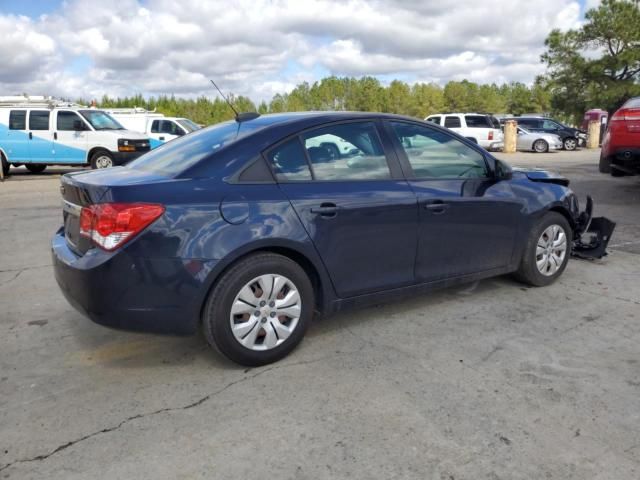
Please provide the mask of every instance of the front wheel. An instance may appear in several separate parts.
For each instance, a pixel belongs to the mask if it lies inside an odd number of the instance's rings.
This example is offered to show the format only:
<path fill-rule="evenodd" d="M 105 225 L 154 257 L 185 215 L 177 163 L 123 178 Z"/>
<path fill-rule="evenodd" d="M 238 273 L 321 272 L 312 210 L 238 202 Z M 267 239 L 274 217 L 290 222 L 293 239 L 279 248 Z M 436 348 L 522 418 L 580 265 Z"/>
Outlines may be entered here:
<path fill-rule="evenodd" d="M 10 164 L 9 163 L 6 159 L 3 154 L 0 154 L 0 159 L 2 171 L 4 177 L 8 176 L 10 168 Z"/>
<path fill-rule="evenodd" d="M 601 153 L 599 160 L 599 172 L 602 173 L 611 173 L 611 161 L 608 157 L 604 156 Z"/>
<path fill-rule="evenodd" d="M 91 158 L 90 163 L 92 169 L 97 169 L 108 168 L 113 166 L 113 157 L 108 152 L 104 151 L 97 151 Z"/>
<path fill-rule="evenodd" d="M 563 272 L 568 262 L 571 249 L 571 244 L 573 236 L 571 228 L 566 218 L 558 212 L 548 212 L 531 230 L 523 255 L 520 266 L 515 275 L 518 280 L 533 286 L 545 286 L 554 282 Z"/>
<path fill-rule="evenodd" d="M 39 164 L 25 164 L 26 167 L 29 172 L 36 174 L 41 173 L 46 169 L 47 165 Z"/>
<path fill-rule="evenodd" d="M 577 139 L 573 137 L 569 137 L 564 139 L 563 144 L 564 149 L 568 151 L 572 151 L 576 149 L 578 144 Z"/>
<path fill-rule="evenodd" d="M 274 362 L 284 357 L 293 350 L 302 339 L 312 317 L 314 309 L 314 294 L 312 284 L 304 270 L 294 261 L 281 255 L 270 253 L 258 253 L 242 259 L 222 274 L 209 295 L 203 313 L 203 330 L 208 343 L 234 362 L 248 366 L 258 366 Z"/>
<path fill-rule="evenodd" d="M 534 142 L 533 147 L 534 151 L 538 153 L 544 153 L 548 152 L 549 148 L 549 147 L 548 143 L 544 140 L 540 139 Z"/>

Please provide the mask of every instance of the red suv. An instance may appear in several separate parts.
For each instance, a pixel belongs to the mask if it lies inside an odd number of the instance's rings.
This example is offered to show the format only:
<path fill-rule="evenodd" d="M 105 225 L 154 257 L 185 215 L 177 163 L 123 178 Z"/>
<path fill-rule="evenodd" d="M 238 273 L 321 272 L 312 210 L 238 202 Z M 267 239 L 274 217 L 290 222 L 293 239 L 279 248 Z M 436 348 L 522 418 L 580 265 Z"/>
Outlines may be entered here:
<path fill-rule="evenodd" d="M 632 175 L 640 172 L 640 97 L 636 97 L 627 101 L 610 119 L 609 124 L 603 139 L 599 167 L 600 173 L 610 173 L 614 176 Z"/>

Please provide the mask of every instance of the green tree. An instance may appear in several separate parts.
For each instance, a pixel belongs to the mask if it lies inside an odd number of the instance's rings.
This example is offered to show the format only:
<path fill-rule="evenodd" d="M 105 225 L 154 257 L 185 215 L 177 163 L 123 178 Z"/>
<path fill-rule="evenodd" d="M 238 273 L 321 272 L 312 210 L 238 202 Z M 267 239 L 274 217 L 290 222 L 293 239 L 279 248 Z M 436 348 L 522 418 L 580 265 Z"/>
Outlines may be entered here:
<path fill-rule="evenodd" d="M 600 6 L 587 12 L 585 16 L 585 23 L 581 28 L 564 32 L 553 30 L 545 41 L 546 51 L 541 58 L 548 68 L 547 78 L 553 109 L 578 117 L 588 108 L 600 107 L 612 111 L 616 109 L 630 97 L 640 93 L 640 9 L 637 0 L 603 0 Z"/>

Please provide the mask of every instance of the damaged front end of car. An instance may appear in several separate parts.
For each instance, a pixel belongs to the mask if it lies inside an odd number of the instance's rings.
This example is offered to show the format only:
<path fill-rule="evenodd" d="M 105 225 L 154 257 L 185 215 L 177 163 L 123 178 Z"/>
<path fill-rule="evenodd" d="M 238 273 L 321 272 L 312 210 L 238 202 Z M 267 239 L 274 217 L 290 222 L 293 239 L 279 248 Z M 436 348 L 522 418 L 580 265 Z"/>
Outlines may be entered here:
<path fill-rule="evenodd" d="M 616 223 L 605 217 L 592 217 L 593 209 L 593 201 L 591 197 L 587 195 L 587 202 L 585 210 L 579 214 L 575 220 L 575 224 L 573 244 L 571 254 L 576 257 L 587 259 L 598 259 L 607 255 L 606 249 L 616 225 Z"/>

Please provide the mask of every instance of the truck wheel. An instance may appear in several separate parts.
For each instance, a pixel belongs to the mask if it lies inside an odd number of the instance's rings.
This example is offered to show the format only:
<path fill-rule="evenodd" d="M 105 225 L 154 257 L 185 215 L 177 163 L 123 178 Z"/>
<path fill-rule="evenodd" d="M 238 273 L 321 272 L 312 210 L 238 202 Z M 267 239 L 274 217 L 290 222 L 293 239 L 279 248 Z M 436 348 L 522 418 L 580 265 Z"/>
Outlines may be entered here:
<path fill-rule="evenodd" d="M 520 266 L 515 275 L 518 280 L 532 286 L 545 286 L 554 282 L 563 272 L 566 267 L 570 255 L 573 236 L 572 230 L 567 220 L 562 214 L 555 212 L 548 212 L 540 219 L 532 229 L 526 244 Z"/>
<path fill-rule="evenodd" d="M 3 176 L 8 176 L 10 167 L 10 165 L 6 159 L 3 154 L 0 154 L 0 159 Z"/>
<path fill-rule="evenodd" d="M 258 253 L 240 260 L 223 273 L 209 294 L 202 316 L 204 334 L 209 344 L 230 359 L 242 365 L 255 366 L 267 364 L 283 358 L 301 341 L 312 318 L 314 307 L 314 293 L 312 283 L 302 267 L 288 257 L 271 253 Z"/>
<path fill-rule="evenodd" d="M 46 169 L 47 165 L 41 164 L 25 164 L 26 167 L 29 172 L 36 174 L 41 173 Z"/>
<path fill-rule="evenodd" d="M 95 153 L 91 156 L 90 164 L 92 169 L 97 169 L 108 168 L 113 166 L 113 158 L 109 152 L 103 151 L 99 151 Z"/>
<path fill-rule="evenodd" d="M 599 160 L 599 172 L 602 173 L 611 173 L 611 162 L 610 158 L 603 156 L 601 152 Z"/>

